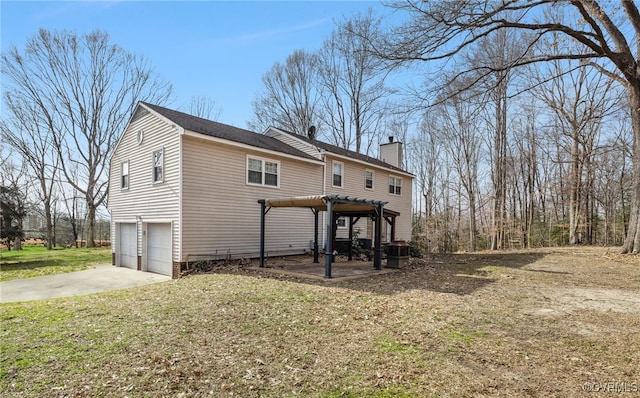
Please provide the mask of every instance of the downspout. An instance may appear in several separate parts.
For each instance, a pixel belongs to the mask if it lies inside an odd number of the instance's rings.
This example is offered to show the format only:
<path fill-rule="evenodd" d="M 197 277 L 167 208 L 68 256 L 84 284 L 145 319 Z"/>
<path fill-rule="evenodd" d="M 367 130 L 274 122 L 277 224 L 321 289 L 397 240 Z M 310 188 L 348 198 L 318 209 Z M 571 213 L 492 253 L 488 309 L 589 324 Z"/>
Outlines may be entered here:
<path fill-rule="evenodd" d="M 178 238 L 178 262 L 182 265 L 183 255 L 183 167 L 183 150 L 184 128 L 178 125 L 174 125 L 178 132 L 179 146 L 179 190 L 178 194 L 179 198 L 178 215 L 178 224 L 177 228 Z M 178 268 L 178 276 L 171 275 L 174 279 L 179 276 L 181 270 Z M 173 241 L 173 230 L 175 227 L 172 222 L 172 243 Z M 173 264 L 173 252 L 171 255 Z"/>

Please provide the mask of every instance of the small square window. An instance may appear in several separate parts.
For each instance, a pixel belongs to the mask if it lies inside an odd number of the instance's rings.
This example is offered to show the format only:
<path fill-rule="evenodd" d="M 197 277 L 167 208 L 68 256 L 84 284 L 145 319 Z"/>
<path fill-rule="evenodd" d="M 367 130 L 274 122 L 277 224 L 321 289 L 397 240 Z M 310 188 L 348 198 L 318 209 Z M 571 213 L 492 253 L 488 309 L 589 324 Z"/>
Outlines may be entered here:
<path fill-rule="evenodd" d="M 338 217 L 337 222 L 337 227 L 341 229 L 343 229 L 347 228 L 347 222 L 346 217 L 342 216 L 343 217 Z"/>
<path fill-rule="evenodd" d="M 153 182 L 159 182 L 163 181 L 163 150 L 159 150 L 161 151 L 155 151 L 153 154 Z"/>
<path fill-rule="evenodd" d="M 121 188 L 124 189 L 128 189 L 129 187 L 129 162 L 127 161 L 128 162 L 123 162 L 121 165 Z"/>

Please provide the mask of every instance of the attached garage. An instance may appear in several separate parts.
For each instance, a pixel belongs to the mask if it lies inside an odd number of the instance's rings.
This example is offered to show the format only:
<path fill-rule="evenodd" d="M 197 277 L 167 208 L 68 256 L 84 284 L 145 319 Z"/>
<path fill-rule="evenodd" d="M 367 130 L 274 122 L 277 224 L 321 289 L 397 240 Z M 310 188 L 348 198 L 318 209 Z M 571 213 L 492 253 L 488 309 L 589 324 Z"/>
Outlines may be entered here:
<path fill-rule="evenodd" d="M 119 235 L 119 242 L 118 240 L 119 248 L 119 259 L 118 266 L 137 269 L 137 231 L 135 223 L 118 223 Z"/>
<path fill-rule="evenodd" d="M 147 225 L 146 237 L 147 235 L 147 250 L 146 261 L 147 271 L 165 275 L 172 276 L 172 234 L 171 223 L 151 223 Z"/>

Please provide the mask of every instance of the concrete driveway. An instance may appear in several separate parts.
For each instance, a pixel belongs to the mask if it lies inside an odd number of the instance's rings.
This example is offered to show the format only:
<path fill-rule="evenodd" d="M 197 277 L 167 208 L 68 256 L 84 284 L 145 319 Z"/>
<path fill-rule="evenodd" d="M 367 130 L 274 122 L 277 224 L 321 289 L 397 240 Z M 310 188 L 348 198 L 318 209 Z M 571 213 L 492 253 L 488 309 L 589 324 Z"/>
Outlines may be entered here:
<path fill-rule="evenodd" d="M 101 265 L 91 269 L 69 273 L 0 282 L 0 302 L 3 303 L 85 295 L 95 293 L 139 286 L 171 280 L 168 276 L 107 265 Z"/>

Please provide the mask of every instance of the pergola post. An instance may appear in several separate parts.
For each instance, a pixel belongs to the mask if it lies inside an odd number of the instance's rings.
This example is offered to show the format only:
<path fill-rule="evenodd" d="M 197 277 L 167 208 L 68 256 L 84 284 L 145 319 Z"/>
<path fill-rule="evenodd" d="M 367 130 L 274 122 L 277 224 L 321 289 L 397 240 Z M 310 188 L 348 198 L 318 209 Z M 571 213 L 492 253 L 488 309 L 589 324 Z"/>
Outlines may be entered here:
<path fill-rule="evenodd" d="M 391 241 L 395 241 L 396 239 L 395 234 L 396 232 L 395 217 L 392 217 L 391 220 Z"/>
<path fill-rule="evenodd" d="M 333 223 L 334 225 L 333 203 L 332 199 L 328 198 L 326 202 L 327 208 L 327 223 L 326 227 L 327 233 L 327 237 L 325 245 L 325 273 L 324 278 L 329 279 L 331 278 L 331 268 L 333 253 L 332 255 L 333 250 L 332 246 L 333 238 Z"/>
<path fill-rule="evenodd" d="M 382 234 L 383 212 L 383 204 L 378 202 L 377 207 L 377 214 L 375 224 L 375 244 L 374 265 L 375 270 L 381 270 L 382 248 Z"/>
<path fill-rule="evenodd" d="M 260 205 L 261 210 L 260 223 L 260 252 L 259 267 L 264 268 L 264 251 L 265 229 L 265 219 L 266 211 L 265 213 L 266 202 L 263 198 L 257 201 Z"/>
<path fill-rule="evenodd" d="M 318 232 L 319 214 L 319 210 L 313 208 L 311 209 L 314 215 L 314 233 L 313 254 L 313 263 L 319 263 L 319 258 L 318 260 L 319 255 L 318 240 Z"/>
<path fill-rule="evenodd" d="M 349 235 L 348 254 L 348 261 L 352 261 L 353 253 L 352 247 L 353 245 L 353 217 L 349 215 Z"/>

